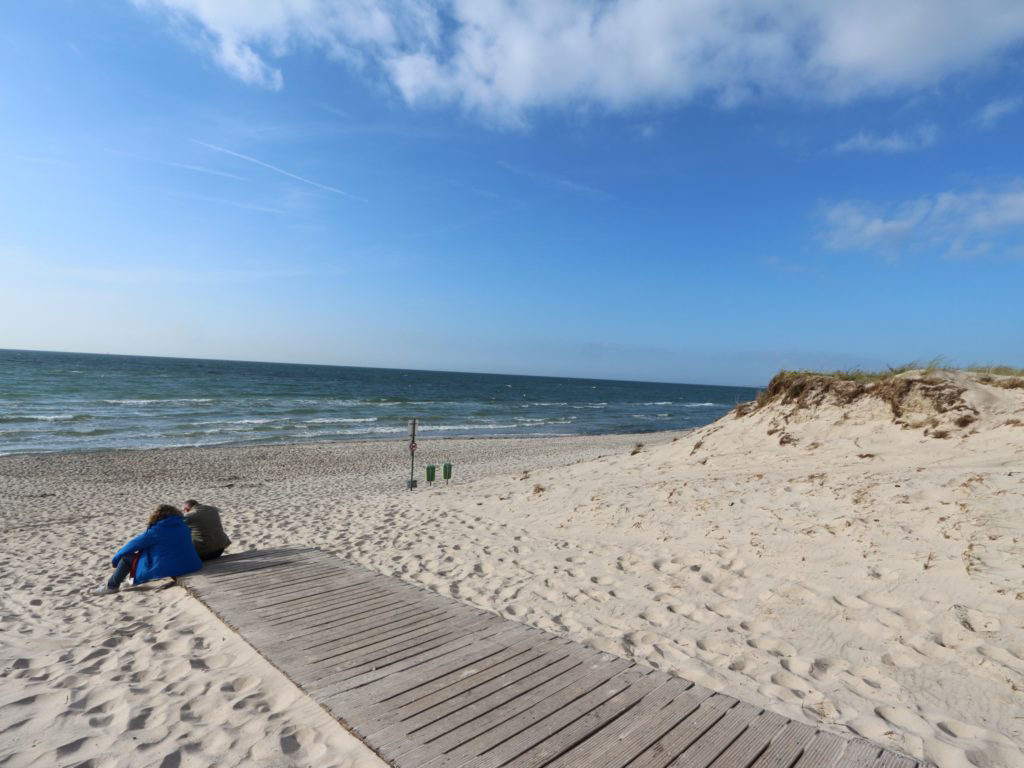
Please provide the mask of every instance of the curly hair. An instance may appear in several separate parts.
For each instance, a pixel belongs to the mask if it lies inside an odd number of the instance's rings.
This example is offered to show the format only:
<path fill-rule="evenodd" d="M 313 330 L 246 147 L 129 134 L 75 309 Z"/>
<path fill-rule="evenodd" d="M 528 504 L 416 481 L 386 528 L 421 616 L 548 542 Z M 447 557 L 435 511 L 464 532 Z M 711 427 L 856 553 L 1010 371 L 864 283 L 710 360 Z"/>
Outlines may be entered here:
<path fill-rule="evenodd" d="M 182 516 L 182 512 L 175 506 L 167 504 L 161 504 L 156 509 L 149 517 L 148 522 L 149 527 L 166 518 L 176 516 Z"/>

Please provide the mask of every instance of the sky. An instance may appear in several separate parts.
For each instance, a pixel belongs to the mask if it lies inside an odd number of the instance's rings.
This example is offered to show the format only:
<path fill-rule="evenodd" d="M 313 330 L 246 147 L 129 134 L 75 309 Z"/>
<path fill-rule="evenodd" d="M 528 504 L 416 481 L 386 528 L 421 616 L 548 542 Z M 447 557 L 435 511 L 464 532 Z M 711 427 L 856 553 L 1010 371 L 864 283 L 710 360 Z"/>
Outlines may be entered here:
<path fill-rule="evenodd" d="M 41 0 L 5 4 L 0 36 L 0 347 L 743 385 L 763 385 L 778 368 L 883 367 L 942 356 L 949 364 L 1024 364 L 1024 8 L 1020 0 L 594 0 Z"/>

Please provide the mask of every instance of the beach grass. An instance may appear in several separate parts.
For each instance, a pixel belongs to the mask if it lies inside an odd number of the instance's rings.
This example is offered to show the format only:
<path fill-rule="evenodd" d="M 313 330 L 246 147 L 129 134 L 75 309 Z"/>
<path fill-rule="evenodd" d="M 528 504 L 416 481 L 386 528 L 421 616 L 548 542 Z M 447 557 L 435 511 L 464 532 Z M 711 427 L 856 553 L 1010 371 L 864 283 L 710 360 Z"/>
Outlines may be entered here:
<path fill-rule="evenodd" d="M 974 366 L 958 368 L 945 364 L 944 357 L 937 357 L 927 362 L 914 361 L 880 370 L 871 371 L 858 368 L 829 371 L 799 370 L 783 370 L 776 374 L 765 388 L 760 391 L 755 401 L 754 410 L 759 409 L 775 401 L 794 402 L 800 407 L 806 407 L 810 402 L 820 403 L 826 395 L 834 396 L 843 403 L 849 403 L 865 394 L 870 393 L 888 402 L 897 418 L 901 413 L 901 403 L 912 387 L 911 381 L 904 374 L 915 373 L 924 378 L 936 372 L 964 370 L 980 374 L 979 379 L 982 383 L 1008 388 L 1024 388 L 1024 378 L 1013 378 L 1024 371 L 1006 365 Z M 963 390 L 947 382 L 938 382 L 927 387 L 923 394 L 932 401 L 940 411 L 955 407 Z M 752 409 L 736 410 L 737 417 L 749 413 Z"/>

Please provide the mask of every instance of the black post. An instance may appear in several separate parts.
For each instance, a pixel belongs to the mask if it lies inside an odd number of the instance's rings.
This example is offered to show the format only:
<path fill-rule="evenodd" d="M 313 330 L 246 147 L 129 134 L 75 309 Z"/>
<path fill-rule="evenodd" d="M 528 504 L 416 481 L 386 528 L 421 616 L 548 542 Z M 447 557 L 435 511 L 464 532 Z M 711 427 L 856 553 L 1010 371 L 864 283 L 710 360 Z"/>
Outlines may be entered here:
<path fill-rule="evenodd" d="M 410 478 L 407 485 L 408 489 L 413 490 L 417 485 L 415 478 L 414 462 L 416 446 L 416 431 L 417 419 L 409 420 L 410 448 Z"/>

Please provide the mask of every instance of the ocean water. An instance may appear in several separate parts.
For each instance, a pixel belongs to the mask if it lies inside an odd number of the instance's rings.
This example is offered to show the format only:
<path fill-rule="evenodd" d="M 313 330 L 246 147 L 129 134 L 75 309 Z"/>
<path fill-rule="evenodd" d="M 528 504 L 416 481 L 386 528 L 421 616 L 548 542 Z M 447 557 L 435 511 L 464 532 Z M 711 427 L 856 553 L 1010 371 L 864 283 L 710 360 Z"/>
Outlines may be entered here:
<path fill-rule="evenodd" d="M 752 388 L 364 368 L 0 350 L 0 454 L 82 450 L 395 438 L 406 435 L 408 419 L 417 418 L 422 439 L 462 436 L 549 436 L 677 430 L 704 425 L 722 416 L 737 403 L 757 396 Z"/>

